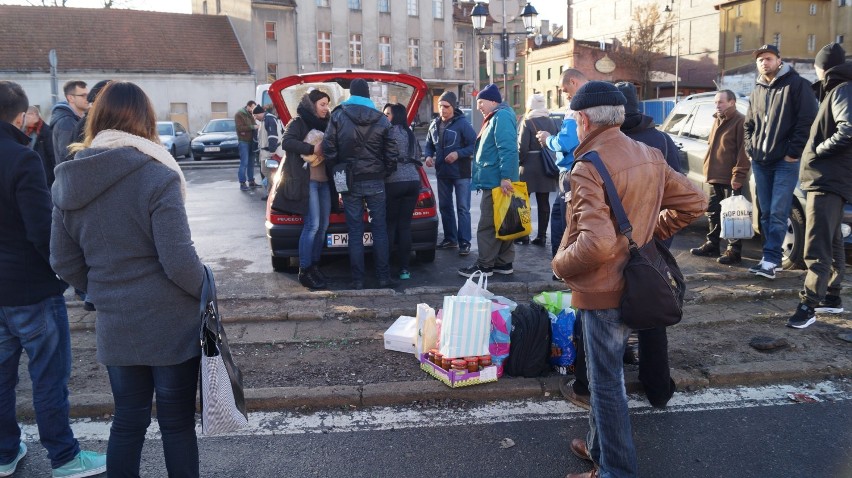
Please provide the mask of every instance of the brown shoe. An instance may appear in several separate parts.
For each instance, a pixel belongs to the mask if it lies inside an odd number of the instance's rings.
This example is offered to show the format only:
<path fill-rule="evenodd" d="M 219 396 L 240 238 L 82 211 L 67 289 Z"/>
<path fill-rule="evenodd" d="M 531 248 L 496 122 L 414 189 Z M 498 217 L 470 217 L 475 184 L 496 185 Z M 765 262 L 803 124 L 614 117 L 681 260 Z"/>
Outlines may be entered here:
<path fill-rule="evenodd" d="M 565 477 L 567 478 L 597 478 L 598 476 L 598 471 L 596 468 L 587 472 L 575 474 L 569 474 Z"/>
<path fill-rule="evenodd" d="M 696 256 L 705 257 L 714 257 L 719 256 L 720 252 L 719 245 L 711 242 L 707 241 L 699 247 L 690 249 L 691 254 Z"/>
<path fill-rule="evenodd" d="M 564 398 L 575 405 L 586 410 L 590 410 L 590 396 L 577 394 L 573 389 L 573 380 L 563 380 L 560 384 L 560 390 Z"/>
<path fill-rule="evenodd" d="M 587 448 L 586 443 L 584 439 L 576 438 L 571 441 L 570 445 L 570 449 L 573 454 L 579 458 L 591 462 L 592 460 Z"/>
<path fill-rule="evenodd" d="M 726 249 L 718 259 L 717 257 L 717 262 L 724 265 L 730 265 L 737 264 L 741 263 L 741 254 L 733 251 L 729 249 Z"/>

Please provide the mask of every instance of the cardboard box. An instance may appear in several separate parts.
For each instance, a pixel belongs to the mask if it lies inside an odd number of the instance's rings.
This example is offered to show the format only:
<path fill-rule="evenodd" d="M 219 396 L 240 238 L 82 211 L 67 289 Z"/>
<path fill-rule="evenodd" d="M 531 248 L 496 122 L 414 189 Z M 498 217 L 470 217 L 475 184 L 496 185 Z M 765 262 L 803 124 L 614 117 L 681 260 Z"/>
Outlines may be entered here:
<path fill-rule="evenodd" d="M 407 353 L 416 354 L 417 322 L 415 317 L 405 316 L 401 316 L 383 333 L 385 349 L 395 351 Z"/>
<path fill-rule="evenodd" d="M 454 388 L 480 384 L 497 381 L 497 367 L 493 365 L 484 368 L 478 372 L 467 373 L 458 374 L 453 371 L 448 371 L 441 368 L 428 360 L 428 354 L 421 354 L 419 358 L 421 365 L 421 369 L 434 378 L 442 382 L 449 387 Z"/>

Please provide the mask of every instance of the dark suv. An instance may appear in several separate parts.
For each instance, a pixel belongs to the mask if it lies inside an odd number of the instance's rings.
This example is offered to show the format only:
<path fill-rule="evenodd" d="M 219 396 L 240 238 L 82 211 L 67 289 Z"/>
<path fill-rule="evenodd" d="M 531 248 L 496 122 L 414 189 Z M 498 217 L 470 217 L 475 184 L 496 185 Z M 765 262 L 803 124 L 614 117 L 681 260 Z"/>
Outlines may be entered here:
<path fill-rule="evenodd" d="M 705 182 L 703 163 L 708 146 L 708 139 L 713 123 L 715 110 L 714 99 L 715 93 L 704 93 L 687 96 L 677 104 L 659 128 L 669 134 L 680 149 L 681 161 L 681 168 L 690 180 L 702 187 L 709 193 L 709 186 Z M 804 268 L 803 258 L 805 230 L 805 195 L 797 185 L 794 195 L 794 200 L 788 224 L 788 231 L 782 244 L 783 264 L 784 269 Z M 852 205 L 847 203 L 844 212 L 843 231 L 848 255 L 852 249 Z M 755 199 L 754 182 L 750 177 L 750 187 L 743 192 L 755 205 L 753 219 L 755 231 L 759 232 L 759 205 Z M 745 115 L 749 106 L 748 97 L 737 97 L 737 110 Z"/>

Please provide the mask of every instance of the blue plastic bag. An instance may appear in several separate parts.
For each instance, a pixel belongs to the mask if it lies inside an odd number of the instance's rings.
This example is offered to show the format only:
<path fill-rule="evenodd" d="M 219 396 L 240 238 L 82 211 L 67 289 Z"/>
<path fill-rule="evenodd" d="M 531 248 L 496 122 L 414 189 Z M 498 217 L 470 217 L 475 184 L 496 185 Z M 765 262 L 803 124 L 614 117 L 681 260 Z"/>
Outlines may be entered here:
<path fill-rule="evenodd" d="M 573 333 L 576 317 L 575 313 L 571 308 L 561 310 L 558 314 L 548 313 L 551 321 L 551 351 L 549 362 L 557 371 L 563 374 L 562 369 L 567 371 L 567 367 L 573 364 L 576 357 L 576 350 L 573 341 Z"/>

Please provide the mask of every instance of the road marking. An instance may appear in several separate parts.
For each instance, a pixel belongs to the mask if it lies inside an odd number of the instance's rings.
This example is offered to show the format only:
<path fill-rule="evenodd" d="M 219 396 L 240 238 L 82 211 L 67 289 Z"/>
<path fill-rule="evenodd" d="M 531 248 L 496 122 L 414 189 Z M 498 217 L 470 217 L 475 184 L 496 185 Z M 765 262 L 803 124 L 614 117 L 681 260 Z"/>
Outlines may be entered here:
<path fill-rule="evenodd" d="M 289 411 L 277 412 L 255 412 L 249 414 L 249 427 L 231 436 L 241 436 L 347 432 L 450 426 L 462 426 L 525 421 L 584 418 L 587 412 L 561 399 L 547 400 L 502 401 L 454 407 L 449 414 L 447 409 L 422 405 L 311 412 L 307 414 Z M 676 393 L 666 410 L 652 409 L 642 395 L 629 395 L 629 405 L 632 414 L 658 414 L 787 405 L 808 406 L 792 401 L 787 394 L 804 392 L 826 402 L 852 400 L 852 387 L 851 383 L 826 381 L 806 386 L 778 385 L 759 387 L 743 387 L 731 389 L 709 389 L 696 392 Z M 87 419 L 72 420 L 72 427 L 78 440 L 108 440 L 110 422 Z M 22 425 L 23 441 L 34 442 L 38 440 L 37 427 L 32 424 Z M 145 436 L 149 439 L 160 439 L 160 433 L 155 419 Z M 197 429 L 200 435 L 200 423 Z"/>

